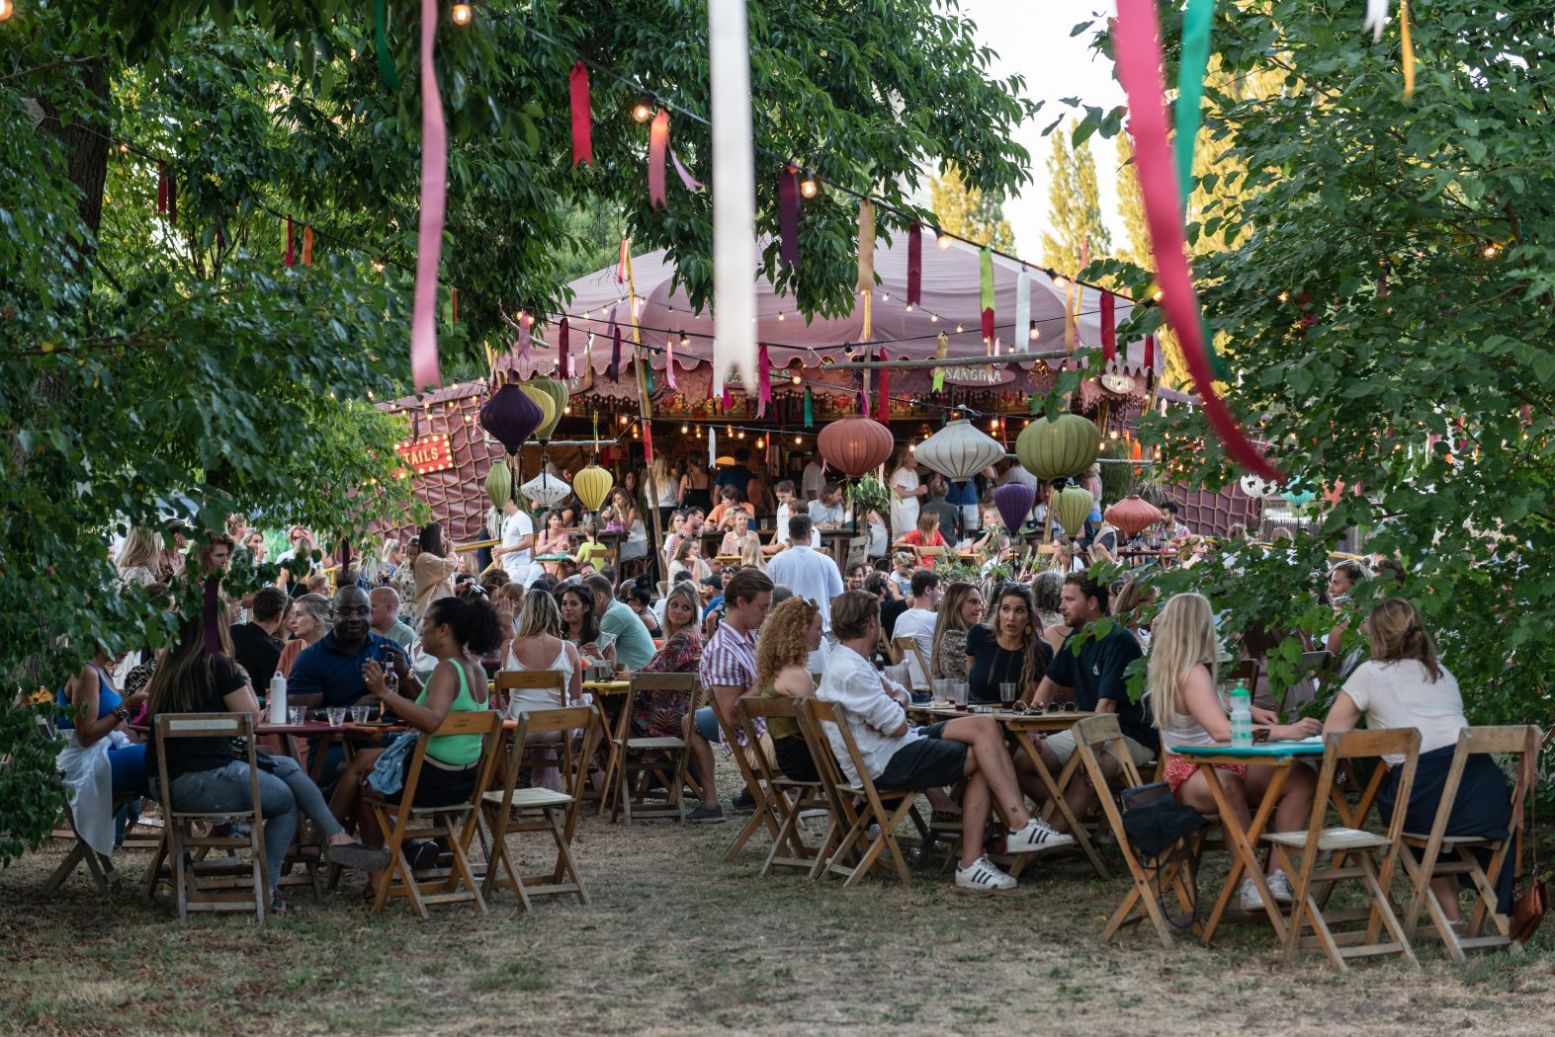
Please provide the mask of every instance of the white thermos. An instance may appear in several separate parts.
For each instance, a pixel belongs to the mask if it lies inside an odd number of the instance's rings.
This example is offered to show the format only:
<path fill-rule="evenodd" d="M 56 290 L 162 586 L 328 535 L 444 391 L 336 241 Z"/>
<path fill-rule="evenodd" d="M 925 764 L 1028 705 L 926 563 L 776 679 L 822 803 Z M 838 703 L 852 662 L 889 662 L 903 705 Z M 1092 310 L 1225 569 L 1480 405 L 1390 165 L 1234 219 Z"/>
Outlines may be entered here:
<path fill-rule="evenodd" d="M 285 676 L 278 671 L 273 676 L 270 683 L 267 703 L 269 722 L 274 725 L 284 725 L 287 721 L 287 682 Z"/>

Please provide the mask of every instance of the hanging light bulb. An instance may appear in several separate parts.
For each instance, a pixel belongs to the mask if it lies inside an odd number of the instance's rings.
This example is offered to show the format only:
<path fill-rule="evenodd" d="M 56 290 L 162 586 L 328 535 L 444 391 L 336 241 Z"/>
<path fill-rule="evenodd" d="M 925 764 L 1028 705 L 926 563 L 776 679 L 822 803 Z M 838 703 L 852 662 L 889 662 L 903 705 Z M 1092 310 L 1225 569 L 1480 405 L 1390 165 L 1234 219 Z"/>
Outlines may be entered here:
<path fill-rule="evenodd" d="M 956 333 L 959 334 L 964 333 L 965 328 L 963 324 L 958 323 L 955 328 Z"/>
<path fill-rule="evenodd" d="M 632 109 L 632 116 L 635 121 L 639 123 L 646 123 L 653 117 L 653 107 L 644 99 L 636 103 Z"/>
<path fill-rule="evenodd" d="M 905 312 L 913 312 L 915 308 L 912 304 L 905 304 Z"/>
<path fill-rule="evenodd" d="M 890 298 L 890 293 L 883 292 L 881 297 L 883 301 L 888 301 Z"/>
<path fill-rule="evenodd" d="M 761 437 L 758 437 L 754 444 L 757 449 L 765 449 L 766 443 L 765 439 Z"/>
<path fill-rule="evenodd" d="M 785 315 L 783 311 L 779 311 L 776 316 L 776 319 L 781 322 L 781 321 L 785 320 Z"/>
<path fill-rule="evenodd" d="M 1158 286 L 1154 286 L 1151 292 L 1151 299 L 1155 302 L 1160 303 L 1164 298 L 1164 290 Z"/>
<path fill-rule="evenodd" d="M 1060 290 L 1066 289 L 1069 285 L 1069 281 L 1063 275 L 1053 274 L 1053 283 L 1054 287 Z"/>
<path fill-rule="evenodd" d="M 930 317 L 931 323 L 937 323 L 940 319 L 938 313 L 931 313 Z"/>
<path fill-rule="evenodd" d="M 0 22 L 9 20 L 14 12 L 14 4 L 13 0 L 0 0 Z"/>
<path fill-rule="evenodd" d="M 1033 324 L 1029 330 L 1029 340 L 1034 341 L 1038 340 L 1041 331 L 1037 325 Z"/>
<path fill-rule="evenodd" d="M 572 411 L 569 403 L 568 405 L 564 406 L 563 411 L 563 415 L 570 415 Z"/>
<path fill-rule="evenodd" d="M 470 24 L 473 17 L 473 13 L 471 5 L 467 3 L 453 3 L 451 10 L 451 17 L 453 22 L 457 25 L 462 26 L 466 26 Z"/>
<path fill-rule="evenodd" d="M 380 274 L 384 272 L 385 268 L 385 262 L 381 258 L 373 260 L 372 265 L 375 272 Z M 0 0 L 0 2 L 4 2 L 4 0 Z"/>
<path fill-rule="evenodd" d="M 797 372 L 792 377 L 791 381 L 793 385 L 798 386 L 802 384 L 802 380 L 801 376 Z"/>
<path fill-rule="evenodd" d="M 682 349 L 687 348 L 689 344 L 689 338 L 686 333 L 682 331 L 680 335 L 680 345 Z"/>
<path fill-rule="evenodd" d="M 1289 292 L 1281 291 L 1277 296 L 1277 300 L 1282 304 L 1289 302 Z"/>
<path fill-rule="evenodd" d="M 819 194 L 819 183 L 812 175 L 806 174 L 800 184 L 800 192 L 802 197 L 806 199 L 813 199 Z"/>
<path fill-rule="evenodd" d="M 1499 245 L 1493 242 L 1486 245 L 1482 253 L 1485 259 L 1493 259 L 1499 253 Z"/>
<path fill-rule="evenodd" d="M 941 228 L 933 228 L 936 239 L 937 246 L 942 250 L 948 250 L 951 246 L 953 242 L 953 238 Z"/>
<path fill-rule="evenodd" d="M 797 434 L 794 438 L 794 443 L 796 447 L 802 445 L 802 437 Z"/>

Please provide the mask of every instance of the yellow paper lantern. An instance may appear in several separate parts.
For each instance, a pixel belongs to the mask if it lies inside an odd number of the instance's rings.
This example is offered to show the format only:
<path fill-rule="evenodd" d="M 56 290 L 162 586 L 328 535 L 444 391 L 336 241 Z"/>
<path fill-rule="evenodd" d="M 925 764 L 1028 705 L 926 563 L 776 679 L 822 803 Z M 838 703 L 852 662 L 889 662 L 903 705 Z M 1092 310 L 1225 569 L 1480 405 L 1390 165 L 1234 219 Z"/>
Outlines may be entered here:
<path fill-rule="evenodd" d="M 555 403 L 555 418 L 547 424 L 543 424 L 536 431 L 536 437 L 543 443 L 551 438 L 556 425 L 569 404 L 569 393 L 566 383 L 553 378 L 536 378 L 529 381 L 528 385 L 549 395 Z"/>
<path fill-rule="evenodd" d="M 598 511 L 613 486 L 613 477 L 609 471 L 593 463 L 577 471 L 572 485 L 579 498 L 589 511 Z"/>
<path fill-rule="evenodd" d="M 543 416 L 533 435 L 539 439 L 546 440 L 560 415 L 553 396 L 546 391 L 531 384 L 521 384 L 519 389 L 539 407 Z"/>

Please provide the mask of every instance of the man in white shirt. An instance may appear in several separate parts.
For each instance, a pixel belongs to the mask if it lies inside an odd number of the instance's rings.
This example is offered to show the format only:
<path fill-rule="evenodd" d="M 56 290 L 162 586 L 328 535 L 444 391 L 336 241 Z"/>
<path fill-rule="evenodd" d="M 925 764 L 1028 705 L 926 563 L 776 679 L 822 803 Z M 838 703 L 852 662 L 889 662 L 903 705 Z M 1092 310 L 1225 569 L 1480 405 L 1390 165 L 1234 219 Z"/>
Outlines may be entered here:
<path fill-rule="evenodd" d="M 795 514 L 789 521 L 790 547 L 772 558 L 768 564 L 767 573 L 775 585 L 788 587 L 796 596 L 814 600 L 819 607 L 824 631 L 829 630 L 829 607 L 831 599 L 844 592 L 841 573 L 835 561 L 810 547 L 811 521 L 809 515 Z"/>
<path fill-rule="evenodd" d="M 515 500 L 510 498 L 504 506 L 504 517 L 501 527 L 501 545 L 493 549 L 493 556 L 507 573 L 512 581 L 527 588 L 534 579 L 533 549 L 535 539 L 533 522 L 530 516 L 520 508 Z"/>
<path fill-rule="evenodd" d="M 826 486 L 826 481 L 822 467 L 817 461 L 812 459 L 804 468 L 801 481 L 801 488 L 804 499 L 811 501 L 818 500 Z"/>
<path fill-rule="evenodd" d="M 908 607 L 896 620 L 892 634 L 893 640 L 910 636 L 914 638 L 924 659 L 931 658 L 933 647 L 933 636 L 938 616 L 937 612 L 942 596 L 939 576 L 931 570 L 919 569 L 913 573 Z M 919 663 L 917 654 L 909 651 L 906 655 L 914 688 L 926 689 L 930 687 L 929 680 Z"/>
<path fill-rule="evenodd" d="M 1006 842 L 1008 853 L 1021 854 L 1073 842 L 1070 836 L 1059 836 L 1028 812 L 998 725 L 988 716 L 969 716 L 913 730 L 906 721 L 906 690 L 881 676 L 869 660 L 880 634 L 879 601 L 866 591 L 849 591 L 831 603 L 834 630 L 840 642 L 831 651 L 816 698 L 837 704 L 877 788 L 901 792 L 965 782 L 961 855 L 955 881 L 958 888 L 989 892 L 1013 889 L 1017 881 L 992 863 L 984 853 L 985 828 L 992 803 L 998 802 L 1011 829 Z M 829 724 L 826 732 L 834 755 L 850 781 L 859 779 L 840 731 Z"/>
<path fill-rule="evenodd" d="M 845 520 L 845 511 L 842 501 L 843 492 L 841 484 L 833 483 L 824 486 L 819 495 L 819 499 L 809 505 L 809 514 L 814 528 L 839 528 Z"/>
<path fill-rule="evenodd" d="M 778 483 L 775 489 L 778 502 L 775 517 L 775 530 L 769 546 L 775 550 L 780 550 L 787 547 L 790 541 L 788 525 L 790 518 L 797 514 L 808 514 L 810 506 L 807 501 L 795 500 L 793 483 L 787 479 Z M 814 548 L 822 547 L 820 535 L 812 520 L 812 528 L 810 546 Z"/>

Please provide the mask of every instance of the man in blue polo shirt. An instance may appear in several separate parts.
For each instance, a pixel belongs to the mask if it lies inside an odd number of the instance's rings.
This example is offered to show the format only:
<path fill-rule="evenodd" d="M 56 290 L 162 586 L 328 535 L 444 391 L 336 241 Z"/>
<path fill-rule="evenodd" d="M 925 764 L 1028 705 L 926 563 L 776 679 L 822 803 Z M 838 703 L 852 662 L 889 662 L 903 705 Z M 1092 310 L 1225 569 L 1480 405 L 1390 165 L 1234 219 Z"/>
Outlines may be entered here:
<path fill-rule="evenodd" d="M 371 607 L 368 595 L 353 584 L 339 589 L 333 600 L 333 628 L 322 639 L 299 654 L 288 679 L 288 701 L 296 705 L 310 707 L 340 707 L 353 705 L 371 696 L 363 682 L 362 667 L 366 661 L 373 660 L 398 674 L 400 693 L 411 698 L 419 693 L 420 685 L 411 672 L 404 651 L 393 641 L 371 631 Z"/>

